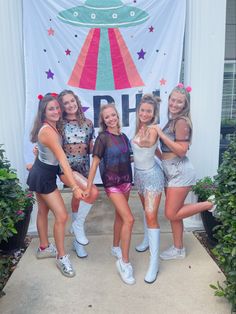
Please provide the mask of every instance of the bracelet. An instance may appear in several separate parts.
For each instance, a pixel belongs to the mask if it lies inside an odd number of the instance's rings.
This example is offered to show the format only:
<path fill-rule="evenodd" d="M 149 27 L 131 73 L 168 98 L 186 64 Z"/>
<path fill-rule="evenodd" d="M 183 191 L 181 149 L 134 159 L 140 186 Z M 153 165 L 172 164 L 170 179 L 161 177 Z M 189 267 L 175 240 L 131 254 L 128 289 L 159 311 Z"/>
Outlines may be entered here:
<path fill-rule="evenodd" d="M 78 187 L 79 186 L 75 186 L 72 188 L 72 192 L 74 192 Z"/>

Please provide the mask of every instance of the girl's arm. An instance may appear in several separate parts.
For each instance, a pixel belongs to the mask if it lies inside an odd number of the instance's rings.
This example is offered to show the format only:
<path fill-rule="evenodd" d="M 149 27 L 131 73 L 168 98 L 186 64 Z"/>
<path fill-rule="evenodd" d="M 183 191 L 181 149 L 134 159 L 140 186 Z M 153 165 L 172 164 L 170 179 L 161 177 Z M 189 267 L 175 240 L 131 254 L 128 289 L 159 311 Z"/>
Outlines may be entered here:
<path fill-rule="evenodd" d="M 87 196 L 89 196 L 93 183 L 94 178 L 99 164 L 100 162 L 100 158 L 98 156 L 94 155 L 92 162 L 92 164 L 89 171 L 87 186 L 86 190 L 84 191 L 84 195 Z"/>
<path fill-rule="evenodd" d="M 38 135 L 39 139 L 40 142 L 51 150 L 60 164 L 61 167 L 63 172 L 64 173 L 68 180 L 69 185 L 72 189 L 72 191 L 75 197 L 80 199 L 84 197 L 83 195 L 83 191 L 78 187 L 72 173 L 72 171 L 69 164 L 66 156 L 59 141 L 59 137 L 55 132 L 55 131 L 48 127 L 40 131 L 39 136 Z"/>
<path fill-rule="evenodd" d="M 184 119 L 181 119 L 177 121 L 175 126 L 176 130 L 176 141 L 172 141 L 170 138 L 165 135 L 159 126 L 155 126 L 156 129 L 160 138 L 170 149 L 173 153 L 180 157 L 184 157 L 186 154 L 189 148 L 189 135 L 190 129 L 187 123 Z"/>

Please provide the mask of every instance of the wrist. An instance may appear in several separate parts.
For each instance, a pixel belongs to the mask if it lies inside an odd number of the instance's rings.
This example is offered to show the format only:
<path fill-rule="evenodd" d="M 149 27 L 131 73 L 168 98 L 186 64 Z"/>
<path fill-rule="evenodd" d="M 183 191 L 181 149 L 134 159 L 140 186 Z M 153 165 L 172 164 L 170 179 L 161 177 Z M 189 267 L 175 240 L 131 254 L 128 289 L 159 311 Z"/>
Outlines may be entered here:
<path fill-rule="evenodd" d="M 76 185 L 72 187 L 72 192 L 73 192 L 79 188 L 77 185 Z"/>

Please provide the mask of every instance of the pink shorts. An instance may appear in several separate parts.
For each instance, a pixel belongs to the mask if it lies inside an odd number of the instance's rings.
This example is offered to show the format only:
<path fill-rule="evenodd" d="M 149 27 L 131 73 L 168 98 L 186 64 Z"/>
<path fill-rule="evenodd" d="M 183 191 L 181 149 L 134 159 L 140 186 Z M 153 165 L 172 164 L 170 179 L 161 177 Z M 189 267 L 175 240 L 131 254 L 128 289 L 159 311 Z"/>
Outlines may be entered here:
<path fill-rule="evenodd" d="M 131 183 L 124 183 L 122 184 L 121 184 L 117 186 L 105 188 L 105 190 L 108 196 L 111 193 L 120 193 L 124 194 L 130 192 L 132 186 Z"/>

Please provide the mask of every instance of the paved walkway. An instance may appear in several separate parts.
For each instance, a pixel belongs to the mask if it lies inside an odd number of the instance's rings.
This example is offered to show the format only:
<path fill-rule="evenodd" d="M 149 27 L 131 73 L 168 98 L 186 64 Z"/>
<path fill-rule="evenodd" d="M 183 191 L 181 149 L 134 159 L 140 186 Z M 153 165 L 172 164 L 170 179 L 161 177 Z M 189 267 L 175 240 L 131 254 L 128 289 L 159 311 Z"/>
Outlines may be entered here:
<path fill-rule="evenodd" d="M 66 246 L 77 274 L 73 279 L 62 276 L 56 267 L 54 259 L 38 260 L 34 257 L 38 243 L 38 239 L 34 238 L 18 265 L 4 289 L 6 296 L 0 299 L 0 313 L 5 314 L 64 314 L 83 313 L 114 314 L 150 314 L 154 313 L 165 314 L 230 314 L 230 306 L 225 299 L 215 297 L 209 284 L 224 281 L 224 276 L 206 251 L 190 231 L 185 233 L 185 244 L 187 251 L 187 258 L 183 260 L 160 262 L 160 271 L 156 282 L 150 285 L 145 283 L 143 279 L 147 270 L 149 256 L 148 252 L 138 254 L 133 247 L 142 239 L 142 232 L 140 204 L 135 192 L 131 194 L 130 203 L 136 220 L 133 233 L 130 258 L 135 271 L 136 284 L 132 286 L 125 285 L 118 276 L 115 266 L 115 258 L 109 254 L 112 242 L 112 231 L 113 209 L 102 191 L 99 198 L 94 205 L 87 221 L 87 231 L 90 243 L 86 248 L 89 254 L 87 259 L 78 259 L 71 248 L 72 236 L 67 233 Z M 161 230 L 161 250 L 171 245 L 171 234 L 168 222 L 164 218 L 161 210 L 160 216 Z M 65 201 L 69 208 L 70 193 L 63 193 Z M 50 235 L 52 229 L 50 223 Z"/>

